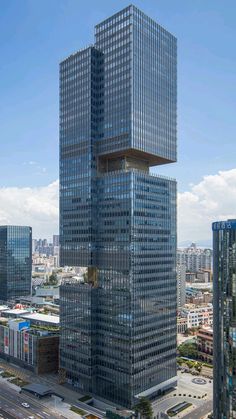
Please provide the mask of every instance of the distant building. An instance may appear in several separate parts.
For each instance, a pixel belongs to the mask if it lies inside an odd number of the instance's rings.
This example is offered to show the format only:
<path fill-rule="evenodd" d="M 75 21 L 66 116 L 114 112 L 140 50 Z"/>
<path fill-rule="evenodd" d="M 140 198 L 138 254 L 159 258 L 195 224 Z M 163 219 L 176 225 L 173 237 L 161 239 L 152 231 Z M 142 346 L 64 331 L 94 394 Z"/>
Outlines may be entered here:
<path fill-rule="evenodd" d="M 188 329 L 187 322 L 187 318 L 185 317 L 181 317 L 180 314 L 177 318 L 177 333 L 183 333 Z"/>
<path fill-rule="evenodd" d="M 183 306 L 185 304 L 186 300 L 186 268 L 185 264 L 180 264 L 182 265 L 177 265 L 176 272 L 177 270 L 177 306 L 178 308 Z"/>
<path fill-rule="evenodd" d="M 207 291 L 209 290 L 204 291 L 189 287 L 187 287 L 186 290 L 186 304 L 194 304 L 198 305 L 212 303 L 213 299 L 213 295 L 212 292 Z"/>
<path fill-rule="evenodd" d="M 27 296 L 31 294 L 32 257 L 32 231 L 31 227 L 25 226 L 12 226 L 0 226 L 0 300 L 6 301 L 15 299 L 19 297 Z"/>
<path fill-rule="evenodd" d="M 34 312 L 36 313 L 23 313 L 21 317 L 26 320 L 29 320 L 31 325 L 40 326 L 50 327 L 59 328 L 60 324 L 60 319 L 58 315 L 49 315 L 38 313 Z"/>
<path fill-rule="evenodd" d="M 37 246 L 37 240 L 36 239 L 32 239 L 32 252 L 33 254 L 36 250 Z"/>
<path fill-rule="evenodd" d="M 50 244 L 47 239 L 33 239 L 33 243 L 32 241 L 33 247 L 33 254 L 37 254 L 39 256 L 44 256 L 48 257 L 53 256 L 54 252 L 54 246 L 51 242 Z M 56 242 L 57 242 L 56 238 L 55 241 Z"/>
<path fill-rule="evenodd" d="M 195 282 L 196 277 L 196 273 L 194 272 L 195 273 L 190 272 L 186 272 L 186 281 L 187 283 L 191 283 Z"/>
<path fill-rule="evenodd" d="M 205 326 L 198 331 L 196 336 L 197 336 L 198 356 L 202 361 L 212 364 L 213 362 L 213 331 L 212 327 L 207 327 Z"/>
<path fill-rule="evenodd" d="M 236 417 L 236 219 L 213 223 L 212 227 L 213 231 L 213 280 L 214 298 L 213 302 L 214 306 L 214 381 L 214 394 L 213 398 L 214 414 L 214 419 L 230 419 Z"/>
<path fill-rule="evenodd" d="M 53 303 L 59 301 L 59 286 L 54 286 L 42 285 L 44 286 L 39 286 L 35 288 L 35 292 L 33 296 L 32 297 L 32 304 L 39 305 L 37 306 Z"/>
<path fill-rule="evenodd" d="M 42 245 L 43 247 L 47 247 L 48 245 L 47 239 L 43 239 L 42 241 Z"/>
<path fill-rule="evenodd" d="M 199 271 L 196 274 L 196 281 L 200 282 L 204 282 L 207 283 L 212 282 L 212 271 L 208 269 L 203 269 Z"/>
<path fill-rule="evenodd" d="M 9 307 L 7 310 L 3 310 L 1 314 L 1 316 L 6 318 L 15 319 L 21 318 L 21 316 L 25 314 L 29 314 L 29 309 L 25 308 L 20 308 L 22 309 L 16 308 L 9 309 Z"/>
<path fill-rule="evenodd" d="M 185 305 L 180 311 L 180 315 L 182 318 L 186 318 L 187 322 L 187 328 L 197 327 L 205 325 L 207 325 L 211 326 L 213 323 L 213 307 L 210 303 L 206 305 L 196 306 L 193 304 Z"/>
<path fill-rule="evenodd" d="M 59 235 L 53 235 L 53 246 L 56 247 L 54 246 L 59 247 Z"/>
<path fill-rule="evenodd" d="M 211 270 L 212 268 L 212 251 L 211 249 L 207 249 L 197 248 L 196 245 L 197 244 L 193 244 L 189 247 L 184 249 L 178 249 L 177 252 L 177 264 L 185 264 L 186 266 L 186 271 L 193 273 L 195 273 L 201 270 Z"/>

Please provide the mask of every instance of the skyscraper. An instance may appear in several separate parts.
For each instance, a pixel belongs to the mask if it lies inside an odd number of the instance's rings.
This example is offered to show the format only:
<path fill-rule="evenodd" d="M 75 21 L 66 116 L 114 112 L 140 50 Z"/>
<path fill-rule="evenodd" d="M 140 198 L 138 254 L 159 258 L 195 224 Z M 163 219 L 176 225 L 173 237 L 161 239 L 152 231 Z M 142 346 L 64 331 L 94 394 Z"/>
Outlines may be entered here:
<path fill-rule="evenodd" d="M 214 289 L 213 298 L 214 319 L 213 324 L 213 338 L 214 344 L 213 349 L 214 371 L 214 379 L 213 383 L 214 389 L 213 403 L 214 407 L 214 419 L 230 419 L 236 417 L 236 220 L 230 220 L 226 221 L 213 223 L 213 285 Z"/>
<path fill-rule="evenodd" d="M 53 235 L 53 246 L 59 247 L 59 235 Z"/>
<path fill-rule="evenodd" d="M 32 231 L 31 227 L 23 226 L 12 226 L 0 226 L 0 299 L 5 301 L 21 297 L 31 295 L 31 284 L 32 262 Z"/>
<path fill-rule="evenodd" d="M 61 323 L 60 368 L 66 379 L 76 387 L 128 407 L 132 407 L 138 397 L 158 394 L 176 384 L 176 181 L 149 174 L 149 167 L 176 161 L 176 38 L 135 7 L 129 6 L 96 26 L 95 31 L 95 45 L 79 51 L 65 59 L 60 66 L 60 221 L 61 265 L 88 267 L 80 283 L 65 284 L 61 286 Z"/>

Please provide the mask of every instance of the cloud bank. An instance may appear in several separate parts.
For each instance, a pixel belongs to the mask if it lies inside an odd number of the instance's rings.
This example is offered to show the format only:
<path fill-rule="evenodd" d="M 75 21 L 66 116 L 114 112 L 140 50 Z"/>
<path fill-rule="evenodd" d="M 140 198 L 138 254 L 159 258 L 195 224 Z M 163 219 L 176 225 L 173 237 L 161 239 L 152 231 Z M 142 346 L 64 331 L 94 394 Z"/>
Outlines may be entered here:
<path fill-rule="evenodd" d="M 189 241 L 211 241 L 211 222 L 218 220 L 224 220 L 230 218 L 236 218 L 236 168 L 228 171 L 221 171 L 217 174 L 203 177 L 202 181 L 197 184 L 191 186 L 190 190 L 178 194 L 178 242 Z M 50 238 L 54 234 L 58 233 L 58 193 L 59 183 L 58 180 L 44 187 L 26 188 L 11 187 L 7 188 L 0 188 L 0 224 L 30 225 L 33 229 L 33 237 L 37 238 L 42 237 Z"/>
<path fill-rule="evenodd" d="M 17 225 L 30 225 L 33 229 L 33 237 L 38 238 L 49 238 L 58 233 L 58 191 L 59 183 L 58 180 L 44 187 L 29 188 L 9 187 L 0 188 L 0 225 L 8 224 Z"/>
<path fill-rule="evenodd" d="M 212 175 L 204 176 L 202 181 L 195 185 L 191 186 L 190 191 L 179 193 L 178 198 L 178 240 L 179 242 L 187 240 L 191 241 L 211 240 L 211 223 L 217 220 L 225 220 L 229 218 L 236 218 L 236 169 L 225 171 L 219 171 L 218 174 Z"/>

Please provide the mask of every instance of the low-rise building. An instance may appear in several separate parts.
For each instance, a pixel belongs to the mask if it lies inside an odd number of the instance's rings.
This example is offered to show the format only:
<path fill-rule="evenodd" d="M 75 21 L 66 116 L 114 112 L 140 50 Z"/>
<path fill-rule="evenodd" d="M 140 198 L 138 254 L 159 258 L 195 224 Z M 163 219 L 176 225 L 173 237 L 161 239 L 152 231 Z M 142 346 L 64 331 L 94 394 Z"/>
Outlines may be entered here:
<path fill-rule="evenodd" d="M 198 355 L 201 360 L 208 363 L 213 363 L 213 331 L 212 327 L 203 327 L 198 331 L 197 336 Z"/>
<path fill-rule="evenodd" d="M 196 279 L 197 283 L 199 280 L 199 282 L 208 283 L 212 282 L 212 271 L 209 269 L 203 269 L 199 271 L 196 274 Z"/>
<path fill-rule="evenodd" d="M 5 310 L 1 313 L 2 317 L 11 318 L 20 318 L 25 314 L 29 314 L 29 309 L 25 308 L 11 308 L 13 309 L 9 309 Z"/>
<path fill-rule="evenodd" d="M 180 333 L 184 333 L 187 329 L 188 328 L 187 325 L 187 319 L 179 316 L 177 318 L 177 331 L 178 335 Z"/>
<path fill-rule="evenodd" d="M 5 305 L 0 305 L 0 315 L 1 317 L 1 313 L 7 310 L 9 310 L 9 307 Z"/>
<path fill-rule="evenodd" d="M 202 291 L 192 288 L 188 288 L 190 287 L 186 288 L 186 304 L 191 304 L 200 305 L 205 304 L 212 303 L 213 298 L 213 294 L 207 291 Z"/>
<path fill-rule="evenodd" d="M 211 303 L 204 305 L 196 306 L 193 304 L 186 304 L 180 311 L 180 317 L 185 318 L 186 318 L 187 322 L 187 328 L 197 327 L 205 325 L 210 326 L 213 324 L 213 307 Z"/>
<path fill-rule="evenodd" d="M 42 285 L 35 288 L 35 295 L 33 296 L 31 300 L 33 305 L 41 306 L 49 303 L 53 303 L 59 301 L 59 286 L 47 285 Z"/>
<path fill-rule="evenodd" d="M 52 315 L 37 313 L 27 313 L 29 314 L 24 314 L 21 316 L 22 318 L 30 321 L 31 325 L 42 326 L 50 326 L 59 328 L 60 323 L 60 319 L 58 315 Z"/>
<path fill-rule="evenodd" d="M 195 280 L 196 276 L 195 272 L 191 273 L 193 272 L 186 272 L 186 282 L 189 283 L 193 283 Z"/>
<path fill-rule="evenodd" d="M 58 369 L 59 334 L 58 328 L 53 329 L 52 327 L 48 328 L 38 328 L 35 326 L 31 326 L 30 321 L 25 319 L 16 318 L 8 320 L 7 324 L 3 322 L 0 322 L 0 357 L 10 362 L 13 362 L 38 374 L 57 371 Z"/>

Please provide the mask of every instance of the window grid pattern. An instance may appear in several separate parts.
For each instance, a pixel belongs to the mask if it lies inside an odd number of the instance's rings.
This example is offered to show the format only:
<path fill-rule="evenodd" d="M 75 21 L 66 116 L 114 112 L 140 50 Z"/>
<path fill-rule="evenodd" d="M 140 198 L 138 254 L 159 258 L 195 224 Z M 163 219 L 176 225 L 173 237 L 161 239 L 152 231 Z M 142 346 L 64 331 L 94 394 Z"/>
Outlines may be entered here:
<path fill-rule="evenodd" d="M 152 396 L 168 386 L 171 380 L 173 387 L 176 377 L 176 273 L 176 184 L 174 180 L 149 175 L 149 165 L 176 161 L 176 41 L 174 37 L 134 7 L 130 6 L 95 27 L 95 47 L 90 47 L 69 57 L 61 64 L 60 75 L 60 235 L 62 264 L 96 268 L 96 284 L 64 284 L 61 290 L 61 321 L 60 366 L 66 371 L 67 379 L 78 389 L 93 393 L 126 407 L 132 407 L 137 399 L 137 395 L 149 389 Z M 142 60 L 148 61 L 143 67 Z"/>
<path fill-rule="evenodd" d="M 32 232 L 31 227 L 17 226 L 0 226 L 0 293 L 1 299 L 7 301 L 18 297 L 29 296 L 31 292 L 32 256 Z"/>
<path fill-rule="evenodd" d="M 226 227 L 227 223 L 223 221 L 224 229 L 213 231 L 213 282 L 214 288 L 213 305 L 214 321 L 213 319 L 214 353 L 214 378 L 213 382 L 214 390 L 214 398 L 213 402 L 214 408 L 214 417 L 221 419 L 227 418 L 231 419 L 236 417 L 236 220 L 233 221 L 234 226 L 229 229 Z"/>
<path fill-rule="evenodd" d="M 90 266 L 93 262 L 94 220 L 93 214 L 96 208 L 95 187 L 94 179 L 96 175 L 95 141 L 98 135 L 97 124 L 97 112 L 101 115 L 100 111 L 101 105 L 100 93 L 102 81 L 102 76 L 100 70 L 102 63 L 101 54 L 94 48 L 90 47 L 71 56 L 61 64 L 60 75 L 60 218 L 61 264 L 68 264 L 74 266 Z"/>

